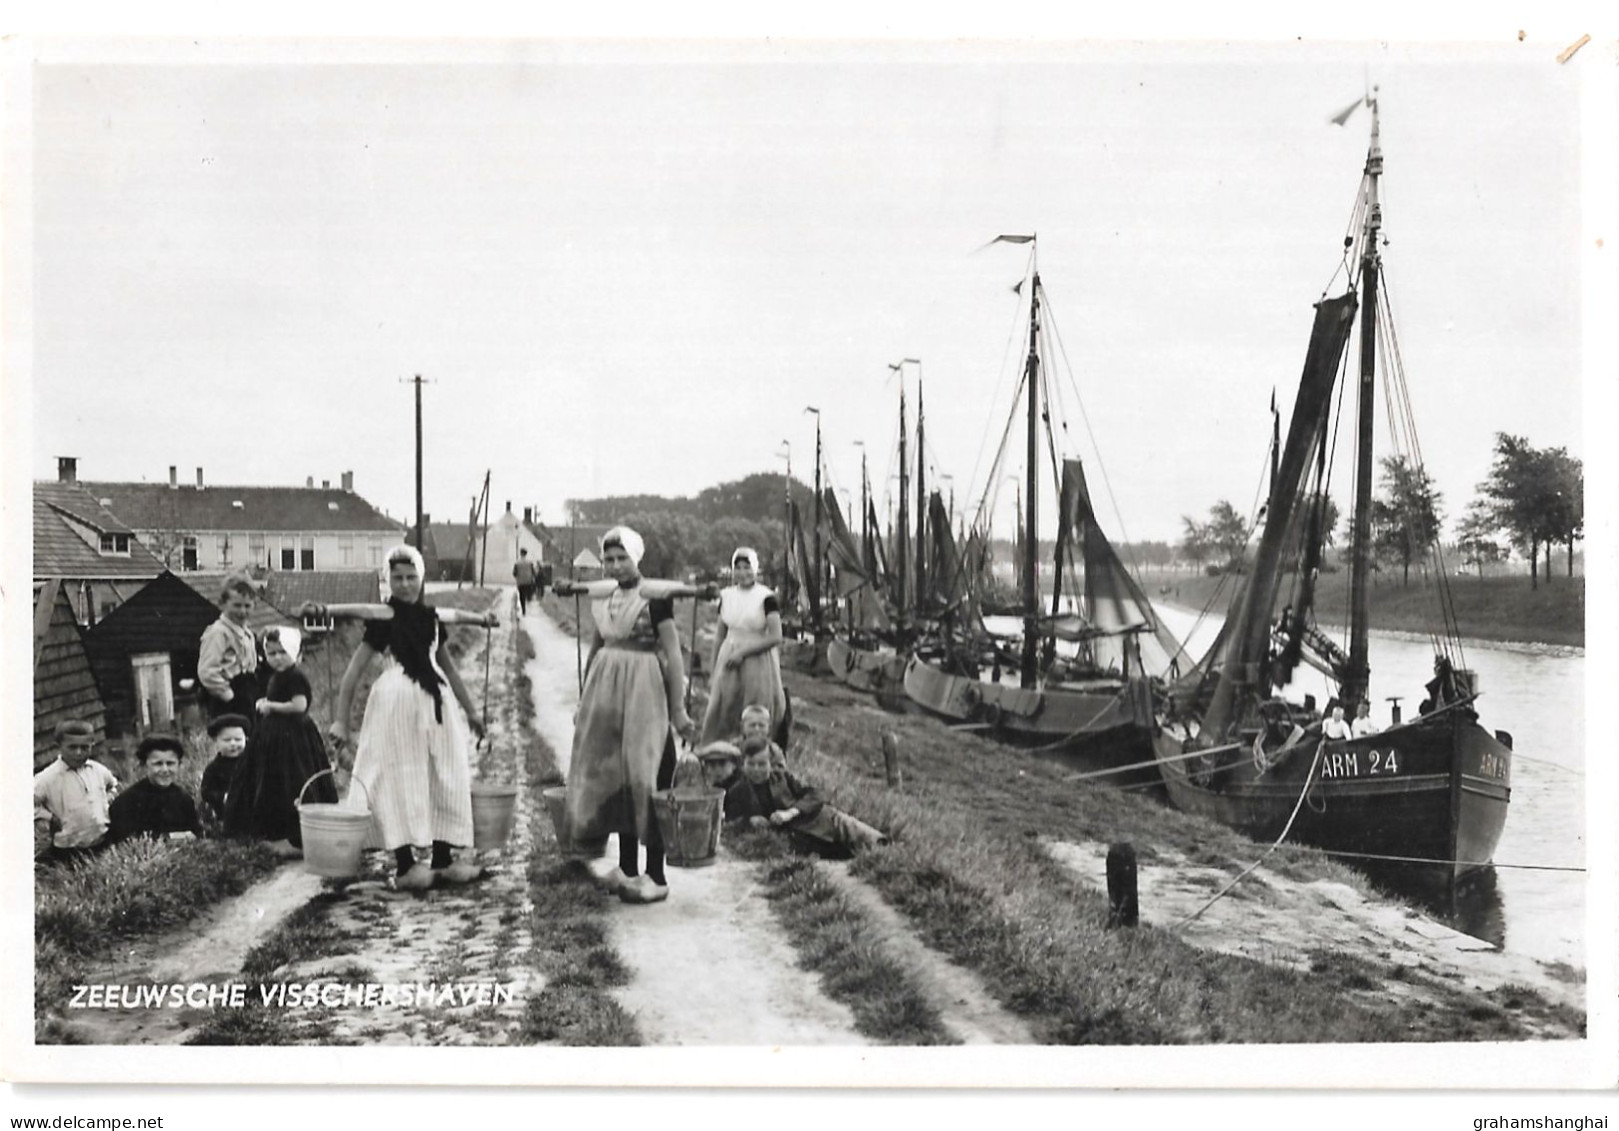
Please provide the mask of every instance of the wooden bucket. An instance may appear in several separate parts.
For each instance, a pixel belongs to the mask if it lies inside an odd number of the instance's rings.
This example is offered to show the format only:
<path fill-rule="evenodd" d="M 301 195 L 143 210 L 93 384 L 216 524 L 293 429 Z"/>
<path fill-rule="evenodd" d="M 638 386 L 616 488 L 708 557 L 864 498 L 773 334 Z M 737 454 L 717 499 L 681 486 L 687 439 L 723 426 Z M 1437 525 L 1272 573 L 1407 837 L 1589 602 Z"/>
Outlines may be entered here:
<path fill-rule="evenodd" d="M 566 787 L 557 786 L 544 789 L 542 793 L 555 833 L 559 849 L 565 859 L 574 860 L 596 859 L 606 855 L 607 838 L 576 843 L 569 839 L 566 822 Z"/>
<path fill-rule="evenodd" d="M 330 768 L 316 772 L 304 783 L 295 806 L 298 811 L 305 869 L 316 875 L 334 878 L 352 877 L 360 873 L 364 844 L 371 825 L 372 815 L 369 809 L 353 810 L 340 803 L 304 803 L 303 796 L 314 779 L 333 772 Z M 363 783 L 356 777 L 352 782 L 364 789 Z"/>
<path fill-rule="evenodd" d="M 654 813 L 662 835 L 667 864 L 680 867 L 702 867 L 712 865 L 716 858 L 723 812 L 724 791 L 703 787 L 681 787 L 675 789 L 658 791 L 653 794 Z"/>
<path fill-rule="evenodd" d="M 517 787 L 474 782 L 471 789 L 472 812 L 474 827 L 474 849 L 479 850 L 494 850 L 504 848 L 515 825 Z"/>

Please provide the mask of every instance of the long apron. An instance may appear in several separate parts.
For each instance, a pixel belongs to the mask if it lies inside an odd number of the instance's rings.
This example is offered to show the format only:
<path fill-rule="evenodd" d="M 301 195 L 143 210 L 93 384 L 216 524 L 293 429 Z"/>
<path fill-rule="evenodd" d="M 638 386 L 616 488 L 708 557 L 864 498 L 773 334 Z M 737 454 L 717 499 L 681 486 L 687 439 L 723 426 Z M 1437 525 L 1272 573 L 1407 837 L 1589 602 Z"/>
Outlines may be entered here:
<path fill-rule="evenodd" d="M 648 842 L 653 820 L 651 801 L 669 733 L 669 719 L 663 671 L 646 599 L 636 590 L 624 590 L 616 601 L 607 597 L 592 602 L 592 612 L 604 642 L 592 661 L 583 687 L 576 717 L 567 784 L 565 813 L 569 838 L 575 843 L 601 839 L 614 832 Z"/>

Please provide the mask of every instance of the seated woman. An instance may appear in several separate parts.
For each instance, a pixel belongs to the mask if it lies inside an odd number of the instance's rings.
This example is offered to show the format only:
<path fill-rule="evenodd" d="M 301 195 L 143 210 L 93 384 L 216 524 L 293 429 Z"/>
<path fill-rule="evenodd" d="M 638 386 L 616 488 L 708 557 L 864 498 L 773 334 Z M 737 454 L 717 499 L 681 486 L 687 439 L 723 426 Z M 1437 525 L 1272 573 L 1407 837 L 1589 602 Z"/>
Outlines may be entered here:
<path fill-rule="evenodd" d="M 184 748 L 178 738 L 171 735 L 151 735 L 141 741 L 136 752 L 137 761 L 144 767 L 145 777 L 114 798 L 109 810 L 108 844 L 142 836 L 155 839 L 188 840 L 203 835 L 194 800 L 176 783 Z"/>
<path fill-rule="evenodd" d="M 724 801 L 724 817 L 727 822 L 746 822 L 750 827 L 786 829 L 801 848 L 831 857 L 845 858 L 861 850 L 888 844 L 888 837 L 877 829 L 824 803 L 814 791 L 786 772 L 772 769 L 770 740 L 756 736 L 743 742 L 741 779 L 727 791 Z"/>

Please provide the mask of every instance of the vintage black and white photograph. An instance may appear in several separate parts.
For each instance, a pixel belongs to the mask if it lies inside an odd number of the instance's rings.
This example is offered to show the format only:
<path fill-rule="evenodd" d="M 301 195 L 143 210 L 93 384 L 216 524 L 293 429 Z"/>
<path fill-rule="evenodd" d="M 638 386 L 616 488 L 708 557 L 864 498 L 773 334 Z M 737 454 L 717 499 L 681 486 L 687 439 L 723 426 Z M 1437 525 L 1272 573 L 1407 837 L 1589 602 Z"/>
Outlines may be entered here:
<path fill-rule="evenodd" d="M 55 1080 L 1332 1087 L 1612 1087 L 1610 884 L 1591 837 L 1603 702 L 1587 707 L 1586 508 L 1591 380 L 1591 72 L 1614 67 L 1614 43 L 1540 38 L 1481 43 L 972 40 L 39 40 L 11 53 L 6 300 L 8 826 L 32 775 L 32 858 L 6 857 L 16 992 L 6 996 L 10 1075 Z"/>

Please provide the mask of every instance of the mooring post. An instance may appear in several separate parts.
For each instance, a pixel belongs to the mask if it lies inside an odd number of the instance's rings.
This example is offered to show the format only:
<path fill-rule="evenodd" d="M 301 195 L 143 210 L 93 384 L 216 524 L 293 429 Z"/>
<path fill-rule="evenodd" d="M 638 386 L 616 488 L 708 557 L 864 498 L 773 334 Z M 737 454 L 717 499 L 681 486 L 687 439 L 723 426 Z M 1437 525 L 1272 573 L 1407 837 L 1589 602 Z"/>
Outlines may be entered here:
<path fill-rule="evenodd" d="M 881 740 L 887 785 L 891 788 L 900 788 L 902 784 L 902 774 L 900 765 L 897 735 L 891 731 L 884 731 Z"/>
<path fill-rule="evenodd" d="M 1139 915 L 1136 854 L 1130 842 L 1119 842 L 1109 846 L 1106 861 L 1107 887 L 1110 905 L 1107 927 L 1136 927 Z"/>

